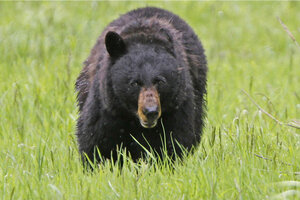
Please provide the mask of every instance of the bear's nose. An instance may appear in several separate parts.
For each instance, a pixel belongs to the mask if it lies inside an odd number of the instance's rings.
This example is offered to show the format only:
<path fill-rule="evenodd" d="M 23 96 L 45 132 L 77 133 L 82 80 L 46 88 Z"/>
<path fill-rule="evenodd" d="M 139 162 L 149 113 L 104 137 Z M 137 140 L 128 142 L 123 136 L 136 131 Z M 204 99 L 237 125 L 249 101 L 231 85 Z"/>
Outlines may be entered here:
<path fill-rule="evenodd" d="M 158 110 L 158 106 L 153 106 L 149 107 L 145 107 L 143 110 L 144 115 L 146 116 L 149 121 L 151 121 L 155 120 L 158 116 L 159 112 Z"/>

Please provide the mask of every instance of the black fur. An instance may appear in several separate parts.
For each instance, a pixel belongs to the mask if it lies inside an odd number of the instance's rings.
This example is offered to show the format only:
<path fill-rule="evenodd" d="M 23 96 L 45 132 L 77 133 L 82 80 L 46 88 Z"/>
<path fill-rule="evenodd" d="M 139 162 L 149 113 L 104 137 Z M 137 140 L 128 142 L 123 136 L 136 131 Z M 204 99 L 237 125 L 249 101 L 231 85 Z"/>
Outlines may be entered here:
<path fill-rule="evenodd" d="M 80 153 L 88 156 L 93 161 L 96 146 L 103 157 L 116 159 L 116 148 L 121 146 L 129 152 L 134 160 L 140 158 L 144 150 L 132 137 L 149 150 L 149 144 L 160 156 L 162 145 L 161 140 L 163 131 L 160 121 L 154 128 L 148 129 L 142 127 L 137 117 L 138 97 L 141 87 L 149 87 L 154 85 L 160 95 L 161 106 L 162 110 L 161 119 L 165 128 L 167 149 L 170 155 L 174 152 L 172 141 L 173 139 L 177 155 L 182 153 L 178 147 L 177 142 L 188 150 L 193 146 L 200 142 L 205 114 L 206 77 L 207 69 L 206 59 L 203 48 L 195 33 L 184 21 L 177 16 L 167 11 L 156 8 L 148 7 L 131 11 L 109 24 L 100 36 L 89 57 L 85 62 L 85 66 L 78 78 L 76 84 L 76 88 L 78 92 L 78 102 L 80 115 L 77 124 L 77 134 Z M 164 81 L 155 81 L 163 78 Z"/>

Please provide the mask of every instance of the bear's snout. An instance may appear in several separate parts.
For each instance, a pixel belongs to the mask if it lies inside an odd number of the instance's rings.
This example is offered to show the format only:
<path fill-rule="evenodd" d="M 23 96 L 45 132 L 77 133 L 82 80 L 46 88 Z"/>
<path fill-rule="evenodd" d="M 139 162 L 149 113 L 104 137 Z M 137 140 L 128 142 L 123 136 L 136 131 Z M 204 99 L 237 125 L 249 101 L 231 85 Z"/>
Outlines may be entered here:
<path fill-rule="evenodd" d="M 156 126 L 157 122 L 157 121 L 161 115 L 161 109 L 160 100 L 158 92 L 155 87 L 151 87 L 149 88 L 142 88 L 139 95 L 138 104 L 138 112 L 137 114 L 141 124 L 144 128 L 152 128 Z"/>
<path fill-rule="evenodd" d="M 145 115 L 148 120 L 153 121 L 153 120 L 157 119 L 157 117 L 159 114 L 158 106 L 156 105 L 153 106 L 147 107 L 146 106 L 143 110 L 143 114 Z"/>

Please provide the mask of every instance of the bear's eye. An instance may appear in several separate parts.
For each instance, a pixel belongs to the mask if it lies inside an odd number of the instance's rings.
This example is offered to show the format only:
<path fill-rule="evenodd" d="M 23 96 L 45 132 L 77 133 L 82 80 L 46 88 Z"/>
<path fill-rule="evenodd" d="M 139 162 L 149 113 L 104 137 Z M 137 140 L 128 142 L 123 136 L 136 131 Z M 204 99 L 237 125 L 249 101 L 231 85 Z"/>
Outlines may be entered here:
<path fill-rule="evenodd" d="M 164 77 L 160 76 L 156 77 L 153 81 L 154 86 L 155 85 L 159 85 L 164 84 L 166 83 L 166 79 Z"/>
<path fill-rule="evenodd" d="M 142 84 L 143 83 L 139 80 L 134 80 L 130 82 L 130 85 L 133 87 L 141 86 Z"/>

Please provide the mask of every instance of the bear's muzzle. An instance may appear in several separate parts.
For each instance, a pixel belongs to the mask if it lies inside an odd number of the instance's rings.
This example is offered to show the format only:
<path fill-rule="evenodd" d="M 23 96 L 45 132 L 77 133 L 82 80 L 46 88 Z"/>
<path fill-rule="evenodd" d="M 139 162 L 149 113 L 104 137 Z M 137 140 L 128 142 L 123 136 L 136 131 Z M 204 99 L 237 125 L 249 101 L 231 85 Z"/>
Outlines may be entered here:
<path fill-rule="evenodd" d="M 157 122 L 157 121 L 161 115 L 161 108 L 159 95 L 157 90 L 155 87 L 145 88 L 143 87 L 140 92 L 138 102 L 138 110 L 137 114 L 141 124 L 144 128 L 152 128 L 156 126 Z"/>

